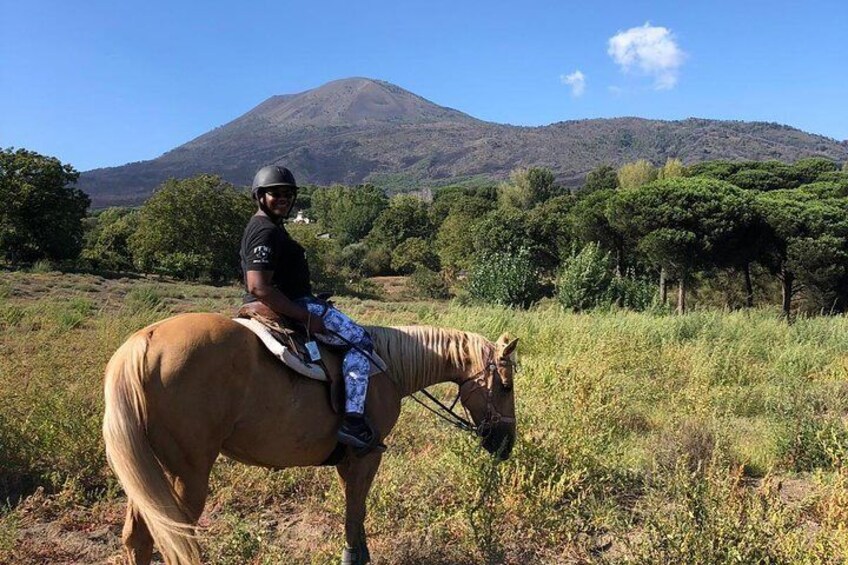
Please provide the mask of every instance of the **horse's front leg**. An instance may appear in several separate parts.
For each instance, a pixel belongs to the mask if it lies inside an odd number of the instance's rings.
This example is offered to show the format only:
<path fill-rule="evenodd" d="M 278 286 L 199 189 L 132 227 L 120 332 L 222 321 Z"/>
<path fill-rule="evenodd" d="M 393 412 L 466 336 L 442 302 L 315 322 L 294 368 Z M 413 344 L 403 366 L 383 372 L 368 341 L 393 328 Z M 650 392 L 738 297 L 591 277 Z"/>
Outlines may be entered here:
<path fill-rule="evenodd" d="M 337 468 L 344 489 L 346 502 L 345 523 L 346 545 L 342 554 L 342 565 L 363 565 L 370 562 L 370 556 L 367 546 L 364 525 L 366 510 L 366 498 L 381 461 L 381 453 L 372 452 L 363 457 L 356 457 L 351 453 Z"/>

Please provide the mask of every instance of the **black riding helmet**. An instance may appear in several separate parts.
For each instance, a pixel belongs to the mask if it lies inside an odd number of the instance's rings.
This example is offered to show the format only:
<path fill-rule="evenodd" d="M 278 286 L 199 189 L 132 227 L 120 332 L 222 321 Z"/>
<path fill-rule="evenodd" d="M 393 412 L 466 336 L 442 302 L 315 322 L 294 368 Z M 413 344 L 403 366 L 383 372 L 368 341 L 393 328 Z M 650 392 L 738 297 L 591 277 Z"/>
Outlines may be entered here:
<path fill-rule="evenodd" d="M 273 187 L 290 187 L 296 190 L 298 189 L 295 179 L 291 171 L 285 167 L 274 165 L 270 165 L 261 168 L 254 176 L 252 187 L 252 195 L 255 200 L 258 200 L 260 192 Z"/>

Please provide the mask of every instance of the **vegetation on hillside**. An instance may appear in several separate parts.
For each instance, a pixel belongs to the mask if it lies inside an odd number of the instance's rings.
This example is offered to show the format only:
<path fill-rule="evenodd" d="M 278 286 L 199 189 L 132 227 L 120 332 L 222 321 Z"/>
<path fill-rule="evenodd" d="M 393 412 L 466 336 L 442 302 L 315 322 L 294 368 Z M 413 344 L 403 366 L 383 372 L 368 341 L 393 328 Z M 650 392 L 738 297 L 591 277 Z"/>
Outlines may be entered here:
<path fill-rule="evenodd" d="M 828 313 L 848 309 L 848 172 L 832 161 L 816 157 L 792 163 L 711 161 L 688 167 L 672 158 L 659 168 L 642 159 L 616 169 L 604 164 L 587 175 L 584 189 L 574 193 L 556 184 L 552 171 L 537 167 L 514 170 L 507 181 L 498 184 L 443 187 L 427 198 L 405 195 L 390 197 L 374 186 L 303 187 L 295 207 L 317 223 L 288 227 L 307 249 L 317 289 L 368 295 L 367 277 L 419 273 L 411 281 L 421 297 L 450 294 L 490 303 L 526 306 L 553 295 L 570 308 L 596 307 L 665 308 L 674 284 L 678 312 L 686 312 L 687 306 L 750 307 L 757 302 L 780 304 L 785 318 L 797 311 Z M 208 174 L 165 183 L 140 209 L 107 209 L 82 220 L 85 199 L 71 185 L 77 176 L 71 167 L 30 152 L 7 150 L 1 189 L 13 206 L 2 214 L 0 239 L 8 261 L 54 260 L 76 269 L 158 273 L 189 280 L 225 281 L 238 279 L 238 245 L 243 227 L 255 205 L 244 192 Z M 578 263 L 568 261 L 590 245 L 598 246 L 608 281 L 620 290 L 574 300 L 562 297 L 588 292 L 590 287 L 567 288 L 567 281 L 580 279 L 562 273 Z M 646 301 L 643 282 L 654 279 L 657 297 Z M 26 174 L 13 171 L 40 161 L 51 164 Z M 498 276 L 499 265 L 515 275 Z M 639 299 L 625 299 L 625 292 L 637 292 Z M 37 229 L 42 223 L 61 230 Z"/>

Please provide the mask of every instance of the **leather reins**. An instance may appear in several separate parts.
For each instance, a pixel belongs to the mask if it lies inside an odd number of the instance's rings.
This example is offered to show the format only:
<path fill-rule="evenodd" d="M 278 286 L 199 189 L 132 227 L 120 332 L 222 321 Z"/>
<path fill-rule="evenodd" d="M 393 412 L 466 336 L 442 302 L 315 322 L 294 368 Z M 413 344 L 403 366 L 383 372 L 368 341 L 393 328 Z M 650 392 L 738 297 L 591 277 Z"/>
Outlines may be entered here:
<path fill-rule="evenodd" d="M 422 401 L 413 393 L 411 398 L 433 413 L 461 430 L 474 433 L 481 437 L 485 437 L 497 423 L 513 423 L 517 420 L 513 417 L 503 416 L 495 407 L 493 401 L 494 377 L 499 374 L 498 367 L 507 367 L 516 368 L 516 363 L 508 359 L 503 359 L 496 363 L 492 360 L 487 361 L 483 369 L 461 383 L 456 396 L 450 406 L 447 406 L 425 390 L 419 391 L 438 406 L 444 413 L 438 411 Z M 486 412 L 479 425 L 470 420 L 465 404 L 474 393 L 483 393 L 486 398 Z M 461 399 L 465 417 L 454 411 L 456 404 Z"/>
<path fill-rule="evenodd" d="M 409 397 L 434 414 L 463 431 L 474 433 L 483 438 L 491 431 L 492 427 L 499 423 L 513 423 L 517 420 L 513 417 L 503 416 L 495 407 L 493 401 L 494 377 L 500 375 L 498 367 L 510 367 L 515 371 L 518 365 L 508 358 L 502 359 L 496 363 L 491 357 L 481 370 L 460 384 L 457 394 L 450 406 L 446 405 L 426 390 L 418 391 L 444 412 L 441 412 L 426 404 L 413 393 Z M 482 391 L 486 396 L 486 412 L 479 425 L 473 423 L 464 404 L 471 395 Z M 335 335 L 351 347 L 356 349 L 366 356 L 375 366 L 379 366 L 370 354 L 352 343 L 343 336 L 333 331 L 328 329 L 328 333 Z M 461 415 L 454 411 L 456 405 L 461 399 L 465 416 Z M 465 391 L 465 386 L 470 388 Z"/>

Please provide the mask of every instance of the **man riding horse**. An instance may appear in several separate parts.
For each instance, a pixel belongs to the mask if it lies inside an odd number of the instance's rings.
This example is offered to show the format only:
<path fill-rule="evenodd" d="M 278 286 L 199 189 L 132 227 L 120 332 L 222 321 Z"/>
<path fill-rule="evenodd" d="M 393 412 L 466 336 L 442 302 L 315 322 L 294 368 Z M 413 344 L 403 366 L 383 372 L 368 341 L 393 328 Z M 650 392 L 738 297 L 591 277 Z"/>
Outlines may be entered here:
<path fill-rule="evenodd" d="M 240 256 L 246 291 L 244 304 L 260 302 L 272 310 L 276 315 L 301 324 L 309 335 L 326 344 L 346 348 L 342 364 L 345 387 L 345 415 L 336 436 L 339 442 L 354 447 L 360 454 L 375 448 L 385 449 L 365 418 L 365 402 L 371 365 L 370 357 L 373 351 L 373 344 L 368 332 L 326 301 L 316 298 L 312 293 L 309 268 L 303 247 L 288 234 L 283 223 L 290 213 L 296 200 L 298 187 L 291 171 L 283 166 L 272 165 L 261 168 L 256 174 L 252 184 L 252 194 L 259 208 L 247 224 L 242 238 Z"/>
<path fill-rule="evenodd" d="M 246 464 L 278 469 L 327 464 L 342 441 L 361 456 L 345 456 L 335 462 L 345 499 L 343 564 L 364 565 L 370 561 L 365 529 L 366 500 L 382 459 L 379 437 L 388 437 L 400 417 L 402 399 L 439 383 L 454 383 L 459 397 L 450 407 L 441 404 L 449 421 L 480 436 L 482 447 L 502 460 L 509 456 L 517 436 L 513 385 L 517 340 L 503 333 L 494 343 L 479 334 L 429 326 L 368 327 L 368 332 L 312 294 L 304 251 L 280 225 L 291 209 L 297 186 L 289 170 L 268 166 L 257 173 L 253 189 L 259 207 L 245 231 L 241 254 L 249 303 L 299 322 L 324 342 L 354 344 L 345 354 L 343 369 L 347 389 L 346 414 L 341 429 L 323 383 L 299 375 L 266 351 L 261 339 L 243 325 L 219 314 L 186 312 L 139 329 L 114 353 L 105 370 L 103 435 L 107 458 L 128 497 L 122 538 L 129 563 L 149 565 L 156 543 L 167 565 L 199 565 L 202 554 L 196 529 L 208 497 L 211 471 L 220 454 Z M 369 423 L 363 416 L 369 367 L 362 359 L 376 352 L 385 363 L 385 378 L 374 379 L 367 390 Z M 468 414 L 466 419 L 453 411 L 455 405 Z"/>

